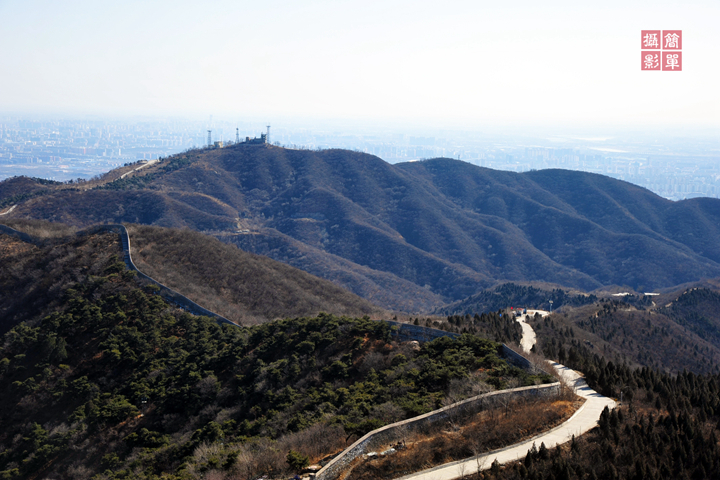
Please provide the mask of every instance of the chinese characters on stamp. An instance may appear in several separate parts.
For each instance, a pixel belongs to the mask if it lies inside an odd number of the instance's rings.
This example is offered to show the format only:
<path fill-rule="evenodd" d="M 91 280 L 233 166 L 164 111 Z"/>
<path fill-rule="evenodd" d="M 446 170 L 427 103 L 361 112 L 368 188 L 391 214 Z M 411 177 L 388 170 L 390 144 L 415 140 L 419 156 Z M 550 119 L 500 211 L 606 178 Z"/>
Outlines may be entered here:
<path fill-rule="evenodd" d="M 641 70 L 682 71 L 682 30 L 641 30 Z"/>

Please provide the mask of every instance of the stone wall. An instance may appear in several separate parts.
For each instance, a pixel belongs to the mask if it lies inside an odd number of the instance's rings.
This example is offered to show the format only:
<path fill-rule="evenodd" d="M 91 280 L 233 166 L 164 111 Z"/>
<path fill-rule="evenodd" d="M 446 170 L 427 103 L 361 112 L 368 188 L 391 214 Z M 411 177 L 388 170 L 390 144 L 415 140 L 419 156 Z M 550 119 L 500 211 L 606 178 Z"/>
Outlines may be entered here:
<path fill-rule="evenodd" d="M 395 334 L 400 341 L 410 341 L 414 340 L 420 342 L 431 341 L 437 338 L 446 336 L 452 338 L 458 338 L 460 334 L 445 331 L 437 329 L 410 324 L 392 321 L 385 321 L 389 324 L 398 328 Z"/>
<path fill-rule="evenodd" d="M 315 480 L 334 480 L 357 458 L 379 447 L 395 443 L 412 434 L 419 433 L 426 433 L 439 424 L 447 421 L 453 417 L 459 418 L 477 413 L 496 404 L 501 400 L 542 395 L 543 396 L 554 395 L 560 393 L 560 383 L 523 387 L 486 393 L 413 418 L 385 426 L 368 433 L 331 461 L 316 474 Z"/>
<path fill-rule="evenodd" d="M 528 370 L 532 370 L 535 368 L 530 361 L 526 358 L 506 345 L 507 344 L 503 344 L 501 353 L 502 357 L 509 361 L 511 363 L 521 368 Z"/>
<path fill-rule="evenodd" d="M 229 324 L 235 326 L 240 326 L 235 323 L 221 316 L 202 307 L 181 294 L 171 289 L 140 271 L 132 261 L 129 235 L 124 225 L 118 224 L 110 224 L 91 227 L 76 234 L 79 235 L 88 235 L 105 232 L 115 233 L 119 235 L 121 240 L 124 256 L 124 261 L 128 269 L 136 272 L 139 278 L 160 288 L 159 293 L 164 299 L 193 314 L 211 317 L 221 324 Z M 23 232 L 18 231 L 4 225 L 0 225 L 0 232 L 17 237 L 23 241 L 28 243 L 39 244 L 43 243 L 43 240 L 31 236 Z"/>
<path fill-rule="evenodd" d="M 216 319 L 219 324 L 229 324 L 235 326 L 239 325 L 221 316 L 202 307 L 186 297 L 145 274 L 138 269 L 132 260 L 131 253 L 130 239 L 126 227 L 120 224 L 112 224 L 93 227 L 80 233 L 85 235 L 100 232 L 111 232 L 119 234 L 122 242 L 125 263 L 128 269 L 137 272 L 137 276 L 147 282 L 158 286 L 160 289 L 158 293 L 166 300 L 195 315 L 206 316 Z"/>
<path fill-rule="evenodd" d="M 540 385 L 492 392 L 468 399 L 414 418 L 392 424 L 370 432 L 356 442 L 330 462 L 316 474 L 315 480 L 333 480 L 357 458 L 379 447 L 397 442 L 410 434 L 428 432 L 438 424 L 448 420 L 452 416 L 462 417 L 474 414 L 509 396 L 515 397 L 558 394 L 560 390 L 560 383 Z M 424 342 L 445 336 L 456 339 L 459 334 L 421 326 L 391 321 L 387 321 L 390 325 L 397 328 L 394 333 L 398 340 Z M 521 368 L 532 369 L 532 362 L 506 345 L 502 343 L 499 354 L 506 360 Z"/>
<path fill-rule="evenodd" d="M 9 235 L 14 236 L 27 243 L 33 243 L 33 244 L 37 243 L 35 239 L 29 235 L 23 232 L 18 231 L 4 225 L 0 225 L 0 232 Z"/>

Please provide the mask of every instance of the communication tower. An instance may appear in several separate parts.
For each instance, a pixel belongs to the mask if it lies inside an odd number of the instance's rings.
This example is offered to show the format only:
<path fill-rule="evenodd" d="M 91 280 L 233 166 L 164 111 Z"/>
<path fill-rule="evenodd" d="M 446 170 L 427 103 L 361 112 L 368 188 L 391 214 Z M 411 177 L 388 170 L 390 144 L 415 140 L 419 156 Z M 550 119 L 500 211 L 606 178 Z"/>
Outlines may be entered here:
<path fill-rule="evenodd" d="M 270 144 L 270 125 L 267 126 L 266 143 Z"/>
<path fill-rule="evenodd" d="M 211 134 L 212 130 L 208 130 L 208 138 L 207 143 L 208 141 L 208 146 L 212 146 L 212 139 Z"/>
<path fill-rule="evenodd" d="M 239 132 L 239 128 L 236 128 L 236 144 L 239 144 L 240 142 Z"/>

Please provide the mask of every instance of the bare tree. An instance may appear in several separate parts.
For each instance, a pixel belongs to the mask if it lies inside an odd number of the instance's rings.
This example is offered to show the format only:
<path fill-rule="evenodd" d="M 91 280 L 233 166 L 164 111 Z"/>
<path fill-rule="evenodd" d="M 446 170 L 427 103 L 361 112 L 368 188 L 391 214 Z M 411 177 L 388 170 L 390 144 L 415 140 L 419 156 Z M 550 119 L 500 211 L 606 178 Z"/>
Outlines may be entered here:
<path fill-rule="evenodd" d="M 477 436 L 474 441 L 471 447 L 473 451 L 473 456 L 475 460 L 476 464 L 477 472 L 485 469 L 488 457 L 485 453 L 486 448 L 484 444 L 484 440 L 481 436 Z"/>
<path fill-rule="evenodd" d="M 465 478 L 467 466 L 465 461 L 461 461 L 457 466 L 458 472 L 460 478 Z"/>

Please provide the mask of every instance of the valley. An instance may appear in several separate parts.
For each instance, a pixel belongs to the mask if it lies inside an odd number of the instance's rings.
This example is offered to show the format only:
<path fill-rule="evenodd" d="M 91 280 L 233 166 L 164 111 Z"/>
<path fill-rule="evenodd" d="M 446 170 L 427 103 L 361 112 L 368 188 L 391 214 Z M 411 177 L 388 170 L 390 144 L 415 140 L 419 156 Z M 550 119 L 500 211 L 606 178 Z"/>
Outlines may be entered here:
<path fill-rule="evenodd" d="M 571 420 L 541 437 L 546 449 L 534 452 L 532 442 L 515 445 L 506 456 L 492 453 L 466 460 L 461 472 L 469 478 L 656 478 L 666 476 L 703 478 L 720 470 L 716 433 L 720 411 L 720 289 L 716 229 L 717 204 L 701 199 L 671 203 L 622 182 L 577 172 L 497 172 L 443 159 L 391 166 L 365 153 L 337 151 L 294 151 L 271 146 L 196 151 L 115 172 L 86 185 L 55 184 L 21 177 L 0 182 L 2 223 L 32 237 L 0 235 L 0 287 L 16 294 L 0 296 L 3 342 L 0 351 L 0 432 L 0 474 L 5 478 L 215 478 L 281 477 L 298 471 L 301 463 L 324 461 L 370 431 L 485 391 L 551 381 L 545 375 L 516 368 L 502 358 L 499 342 L 517 345 L 538 365 L 548 359 L 563 365 L 586 403 Z M 114 221 L 125 221 L 137 269 L 206 308 L 245 327 L 217 326 L 213 320 L 184 313 L 126 267 L 118 235 L 85 228 Z M 395 338 L 384 318 L 445 330 L 455 336 L 415 345 Z M 447 478 L 457 478 L 460 463 L 446 467 Z M 622 396 L 622 408 L 604 410 Z M 515 313 L 526 309 L 529 313 L 516 322 Z M 471 465 L 488 467 L 476 475 Z M 662 431 L 661 441 L 647 432 Z"/>
<path fill-rule="evenodd" d="M 57 293 L 37 297 L 37 313 L 26 312 L 25 320 L 6 331 L 0 356 L 1 411 L 0 415 L 1 475 L 10 478 L 40 475 L 89 478 L 97 475 L 142 478 L 163 474 L 192 479 L 213 470 L 255 475 L 270 471 L 280 476 L 289 470 L 284 458 L 289 450 L 316 460 L 342 449 L 348 439 L 395 420 L 419 415 L 437 407 L 457 380 L 471 378 L 478 389 L 504 389 L 509 383 L 527 385 L 551 381 L 546 375 L 529 373 L 512 366 L 499 357 L 499 344 L 473 336 L 451 339 L 446 337 L 418 346 L 393 340 L 389 324 L 364 318 L 337 317 L 323 312 L 315 317 L 278 320 L 246 328 L 217 323 L 208 317 L 195 317 L 168 304 L 147 285 L 143 286 L 119 259 L 122 252 L 117 233 L 65 234 L 62 229 L 46 227 L 46 240 L 35 245 L 1 235 L 7 258 L 30 266 L 46 257 L 55 257 Z M 14 281 L 33 285 L 38 279 L 31 268 L 13 270 Z"/>
<path fill-rule="evenodd" d="M 653 291 L 720 276 L 720 200 L 702 198 L 672 202 L 639 187 L 595 174 L 555 170 L 519 174 L 492 170 L 445 158 L 391 165 L 372 155 L 342 150 L 295 150 L 262 144 L 195 150 L 173 156 L 133 172 L 131 167 L 85 184 L 43 184 L 21 177 L 0 181 L 0 206 L 17 206 L 6 218 L 31 218 L 55 221 L 82 227 L 97 223 L 133 223 L 190 229 L 210 234 L 245 251 L 265 255 L 331 281 L 385 309 L 426 314 L 501 283 L 513 282 L 575 289 L 582 292 L 618 288 L 626 290 Z"/>

